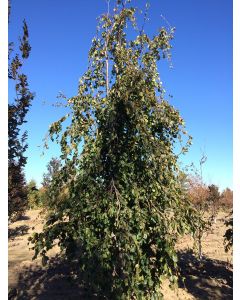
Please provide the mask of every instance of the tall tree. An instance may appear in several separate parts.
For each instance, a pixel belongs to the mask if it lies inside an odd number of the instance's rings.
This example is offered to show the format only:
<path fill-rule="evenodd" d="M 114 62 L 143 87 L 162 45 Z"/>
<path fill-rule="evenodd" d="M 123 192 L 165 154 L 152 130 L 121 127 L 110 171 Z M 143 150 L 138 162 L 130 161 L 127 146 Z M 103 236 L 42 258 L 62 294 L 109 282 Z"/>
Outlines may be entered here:
<path fill-rule="evenodd" d="M 13 42 L 9 43 L 9 61 L 8 76 L 9 80 L 13 80 L 15 83 L 16 98 L 12 102 L 10 99 L 8 106 L 8 214 L 10 219 L 15 218 L 22 214 L 26 207 L 27 197 L 27 191 L 24 173 L 24 169 L 27 159 L 25 155 L 25 152 L 28 146 L 26 141 L 27 139 L 27 131 L 22 132 L 22 126 L 26 121 L 26 116 L 34 96 L 30 91 L 28 86 L 27 77 L 21 70 L 24 60 L 28 58 L 31 48 L 29 42 L 28 28 L 25 19 L 23 22 L 23 35 L 20 39 L 19 52 L 13 53 L 14 46 Z M 9 0 L 9 15 L 11 6 Z"/>
<path fill-rule="evenodd" d="M 68 100 L 71 113 L 51 125 L 50 132 L 51 139 L 59 135 L 62 153 L 61 158 L 66 161 L 51 186 L 50 198 L 57 199 L 66 186 L 68 190 L 68 198 L 61 203 L 56 202 L 53 214 L 49 217 L 42 233 L 36 233 L 32 239 L 35 244 L 35 257 L 40 253 L 45 263 L 47 259 L 46 253 L 54 244 L 54 239 L 58 239 L 61 248 L 69 259 L 75 255 L 79 262 L 79 267 L 83 275 L 85 283 L 89 283 L 100 294 L 107 296 L 111 299 L 151 299 L 160 297 L 159 287 L 164 277 L 169 278 L 171 282 L 177 282 L 177 256 L 174 246 L 179 235 L 191 229 L 194 221 L 193 211 L 183 195 L 179 176 L 178 157 L 175 153 L 175 143 L 185 135 L 184 122 L 177 110 L 164 99 L 164 90 L 157 71 L 157 60 L 170 57 L 171 42 L 174 30 L 162 28 L 151 38 L 144 32 L 144 28 L 138 29 L 136 22 L 136 9 L 128 5 L 128 1 L 118 1 L 113 14 L 108 13 L 101 16 L 98 31 L 89 53 L 89 68 L 81 78 L 77 95 Z M 132 25 L 137 32 L 136 38 L 132 40 L 127 36 L 127 28 Z M 71 123 L 61 135 L 62 124 L 69 115 Z M 191 139 L 181 151 L 186 152 Z M 82 152 L 78 145 L 84 141 Z"/>

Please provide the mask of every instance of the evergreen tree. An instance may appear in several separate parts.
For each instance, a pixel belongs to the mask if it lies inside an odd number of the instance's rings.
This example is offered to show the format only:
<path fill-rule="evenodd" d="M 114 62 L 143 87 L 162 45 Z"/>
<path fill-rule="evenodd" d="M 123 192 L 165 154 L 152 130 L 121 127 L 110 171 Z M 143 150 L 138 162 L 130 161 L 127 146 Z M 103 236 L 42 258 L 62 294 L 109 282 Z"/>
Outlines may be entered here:
<path fill-rule="evenodd" d="M 81 78 L 77 95 L 68 100 L 68 106 L 72 109 L 69 114 L 53 124 L 50 129 L 50 137 L 54 140 L 55 135 L 60 137 L 59 141 L 62 153 L 61 157 L 65 163 L 51 185 L 50 197 L 53 203 L 61 194 L 64 189 L 68 188 L 68 197 L 59 204 L 58 200 L 41 234 L 35 233 L 32 239 L 35 249 L 35 256 L 41 254 L 44 264 L 47 260 L 46 252 L 53 247 L 56 238 L 68 259 L 77 258 L 85 282 L 99 293 L 112 299 L 158 299 L 162 296 L 159 290 L 164 277 L 169 278 L 172 283 L 176 282 L 178 273 L 176 252 L 174 247 L 178 236 L 192 229 L 194 225 L 193 211 L 185 198 L 179 179 L 178 155 L 175 154 L 175 144 L 185 135 L 184 122 L 179 113 L 164 97 L 164 90 L 157 71 L 157 60 L 170 57 L 171 42 L 174 29 L 167 30 L 162 27 L 152 39 L 142 29 L 138 30 L 135 17 L 137 10 L 123 1 L 118 1 L 113 14 L 108 13 L 100 18 L 97 35 L 93 40 L 89 55 L 89 68 Z M 132 26 L 137 32 L 136 38 L 132 40 L 127 37 L 127 27 Z M 62 124 L 69 115 L 71 123 L 62 133 Z M 186 152 L 191 138 L 181 152 Z M 82 152 L 79 146 L 83 142 Z"/>
<path fill-rule="evenodd" d="M 29 44 L 28 29 L 25 19 L 23 22 L 23 35 L 20 39 L 20 43 L 19 47 L 20 53 L 16 53 L 13 56 L 13 43 L 9 43 L 9 61 L 8 76 L 9 80 L 13 80 L 15 84 L 16 97 L 13 102 L 9 100 L 8 109 L 8 214 L 10 219 L 16 218 L 22 214 L 26 207 L 27 201 L 27 192 L 24 172 L 24 168 L 27 159 L 24 154 L 28 146 L 26 141 L 27 137 L 27 131 L 21 132 L 22 126 L 26 121 L 26 115 L 33 99 L 33 95 L 29 90 L 27 79 L 27 76 L 20 71 L 24 60 L 28 58 L 31 48 Z M 11 6 L 9 1 L 9 15 Z M 21 53 L 22 59 L 19 58 Z"/>

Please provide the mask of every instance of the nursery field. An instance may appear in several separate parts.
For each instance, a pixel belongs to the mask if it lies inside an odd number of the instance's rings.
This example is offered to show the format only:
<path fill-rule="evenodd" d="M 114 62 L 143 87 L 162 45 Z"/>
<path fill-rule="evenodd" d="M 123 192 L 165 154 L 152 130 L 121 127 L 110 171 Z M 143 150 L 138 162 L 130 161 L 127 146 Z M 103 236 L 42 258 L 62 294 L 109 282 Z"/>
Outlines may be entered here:
<path fill-rule="evenodd" d="M 40 210 L 28 210 L 21 220 L 9 225 L 9 232 L 8 248 L 9 258 L 9 272 L 8 276 L 9 284 L 9 299 L 71 299 L 99 299 L 96 294 L 89 296 L 84 288 L 77 283 L 74 275 L 67 264 L 61 259 L 57 246 L 50 251 L 51 261 L 49 265 L 42 267 L 40 258 L 32 262 L 33 251 L 29 250 L 28 238 L 34 231 L 41 232 L 43 225 L 43 215 Z M 166 281 L 163 288 L 164 299 L 168 300 L 173 299 L 211 299 L 215 300 L 222 299 L 232 299 L 232 258 L 231 254 L 224 251 L 223 242 L 223 238 L 226 228 L 224 224 L 224 220 L 228 213 L 222 211 L 218 213 L 216 222 L 213 227 L 203 238 L 203 261 L 199 263 L 192 251 L 193 247 L 193 241 L 191 237 L 185 236 L 178 242 L 177 247 L 181 269 L 182 278 L 185 278 L 184 282 L 179 282 L 179 287 L 174 290 L 170 289 Z"/>

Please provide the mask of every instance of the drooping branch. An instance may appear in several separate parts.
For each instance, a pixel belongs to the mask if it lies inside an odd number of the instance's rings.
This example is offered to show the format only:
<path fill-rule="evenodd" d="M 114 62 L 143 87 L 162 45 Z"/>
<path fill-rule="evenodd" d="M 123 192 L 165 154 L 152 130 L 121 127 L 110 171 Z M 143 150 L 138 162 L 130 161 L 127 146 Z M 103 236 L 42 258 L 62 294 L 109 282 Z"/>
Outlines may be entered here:
<path fill-rule="evenodd" d="M 110 33 L 108 33 L 106 40 L 105 46 L 105 50 L 106 66 L 106 94 L 108 97 L 109 91 L 109 65 L 108 48 L 108 44 Z M 107 0 L 107 4 L 108 8 L 107 13 L 107 18 L 109 18 L 110 8 L 110 0 Z"/>

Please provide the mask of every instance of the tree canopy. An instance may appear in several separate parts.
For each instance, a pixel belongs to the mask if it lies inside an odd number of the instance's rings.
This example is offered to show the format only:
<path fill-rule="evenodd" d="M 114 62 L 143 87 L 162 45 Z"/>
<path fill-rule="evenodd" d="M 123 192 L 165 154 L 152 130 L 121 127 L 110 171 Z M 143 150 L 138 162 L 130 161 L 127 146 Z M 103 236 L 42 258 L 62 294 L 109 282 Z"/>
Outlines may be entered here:
<path fill-rule="evenodd" d="M 108 13 L 100 17 L 96 36 L 92 41 L 92 46 L 89 52 L 89 67 L 80 80 L 77 95 L 69 99 L 67 105 L 70 109 L 70 113 L 51 125 L 49 134 L 52 140 L 57 140 L 61 146 L 61 158 L 64 162 L 63 166 L 51 183 L 50 196 L 55 204 L 42 233 L 36 233 L 31 240 L 34 244 L 35 256 L 42 255 L 44 264 L 47 260 L 47 251 L 52 248 L 56 239 L 63 252 L 70 259 L 76 257 L 85 282 L 98 292 L 113 299 L 157 299 L 161 297 L 159 289 L 164 277 L 169 278 L 172 283 L 176 282 L 178 273 L 176 252 L 174 247 L 178 236 L 193 229 L 194 224 L 193 211 L 183 192 L 179 176 L 178 156 L 175 147 L 186 135 L 188 140 L 180 153 L 186 153 L 191 141 L 185 130 L 184 121 L 177 110 L 165 99 L 164 89 L 157 70 L 157 62 L 162 59 L 169 58 L 174 29 L 161 28 L 153 38 L 146 34 L 143 27 L 139 29 L 136 20 L 137 9 L 130 6 L 129 1 L 118 1 L 112 14 Z M 136 32 L 135 39 L 130 38 L 127 32 L 131 26 Z M 67 188 L 67 196 L 62 201 L 58 201 L 62 191 Z M 64 127 L 64 121 L 70 118 L 70 125 Z"/>

